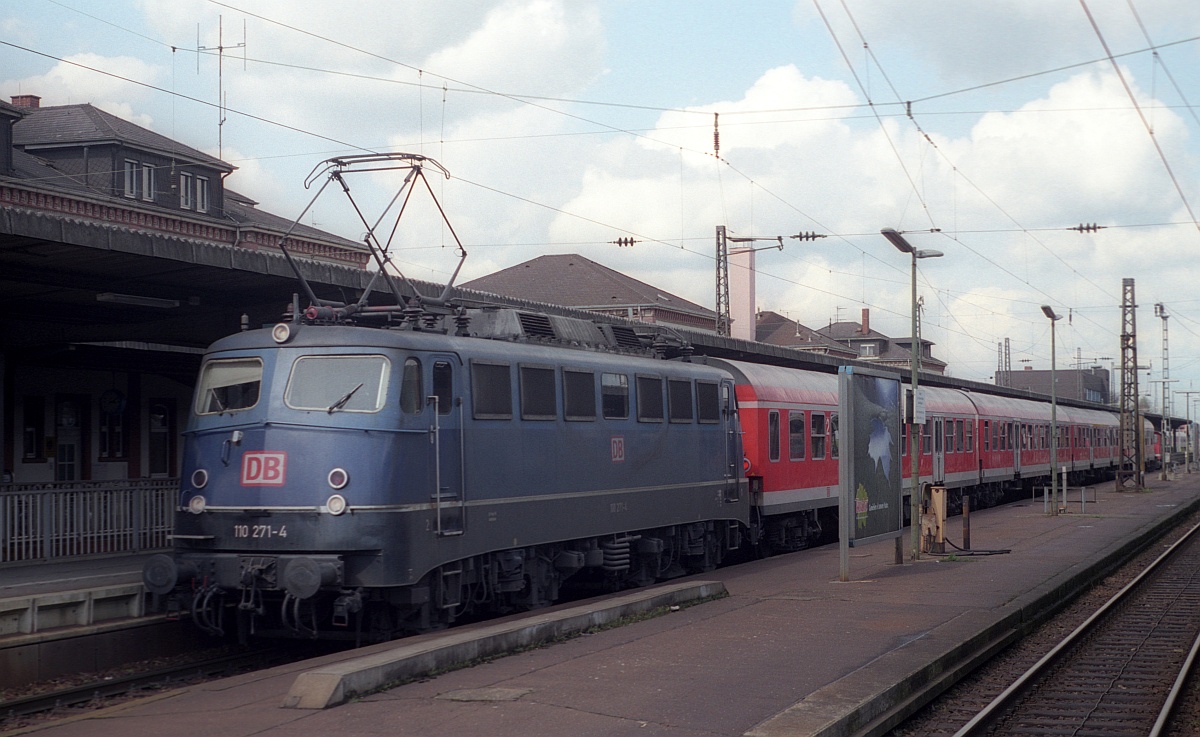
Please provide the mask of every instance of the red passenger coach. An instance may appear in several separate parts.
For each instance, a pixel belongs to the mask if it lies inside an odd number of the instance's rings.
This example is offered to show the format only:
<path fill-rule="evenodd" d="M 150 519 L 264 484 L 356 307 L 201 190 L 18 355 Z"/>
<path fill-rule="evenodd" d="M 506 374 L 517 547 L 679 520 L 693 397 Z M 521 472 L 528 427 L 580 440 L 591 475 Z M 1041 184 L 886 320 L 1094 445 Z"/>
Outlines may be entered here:
<path fill-rule="evenodd" d="M 836 513 L 839 483 L 838 472 L 838 377 L 834 375 L 738 361 L 708 358 L 705 363 L 728 371 L 734 376 L 742 430 L 746 472 L 756 509 L 763 518 L 768 544 L 775 550 L 800 549 L 815 542 L 821 531 L 820 511 Z"/>

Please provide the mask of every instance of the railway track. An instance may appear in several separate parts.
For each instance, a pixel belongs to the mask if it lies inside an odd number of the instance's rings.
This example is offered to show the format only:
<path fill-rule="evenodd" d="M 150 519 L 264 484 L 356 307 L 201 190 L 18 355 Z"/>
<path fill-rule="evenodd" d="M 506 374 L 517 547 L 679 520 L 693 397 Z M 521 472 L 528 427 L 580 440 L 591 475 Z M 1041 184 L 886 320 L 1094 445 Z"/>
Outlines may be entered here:
<path fill-rule="evenodd" d="M 1172 710 L 1200 647 L 1200 525 L 1196 525 L 1142 572 L 955 733 L 955 737 L 1064 734 L 1111 735 L 1163 735 Z"/>
<path fill-rule="evenodd" d="M 202 659 L 138 670 L 124 674 L 99 674 L 94 678 L 74 683 L 69 686 L 0 701 L 0 732 L 19 726 L 24 720 L 59 716 L 64 710 L 109 705 L 114 699 L 133 697 L 155 690 L 180 687 L 184 685 L 268 667 L 311 655 L 311 653 L 300 654 L 278 646 L 271 646 L 217 655 Z"/>

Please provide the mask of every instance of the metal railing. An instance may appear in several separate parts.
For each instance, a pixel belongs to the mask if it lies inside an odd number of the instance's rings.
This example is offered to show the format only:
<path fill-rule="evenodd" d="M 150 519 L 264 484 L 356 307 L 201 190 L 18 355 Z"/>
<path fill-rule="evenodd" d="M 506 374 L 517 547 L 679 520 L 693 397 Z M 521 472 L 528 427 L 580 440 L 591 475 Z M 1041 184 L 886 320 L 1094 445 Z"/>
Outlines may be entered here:
<path fill-rule="evenodd" d="M 140 552 L 168 547 L 179 486 L 179 479 L 153 479 L 86 482 L 0 485 L 0 563 L 33 562 L 87 556 Z"/>

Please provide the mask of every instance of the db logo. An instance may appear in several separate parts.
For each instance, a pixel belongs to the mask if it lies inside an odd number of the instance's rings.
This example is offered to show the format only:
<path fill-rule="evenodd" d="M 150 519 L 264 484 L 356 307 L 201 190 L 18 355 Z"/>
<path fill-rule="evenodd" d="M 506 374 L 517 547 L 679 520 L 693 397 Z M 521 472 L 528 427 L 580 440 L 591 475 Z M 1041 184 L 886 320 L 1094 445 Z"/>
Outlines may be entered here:
<path fill-rule="evenodd" d="M 285 484 L 287 452 L 250 451 L 243 454 L 241 472 L 241 486 L 281 486 Z"/>
<path fill-rule="evenodd" d="M 623 436 L 613 436 L 611 439 L 611 458 L 613 463 L 624 462 L 625 458 L 625 441 Z"/>

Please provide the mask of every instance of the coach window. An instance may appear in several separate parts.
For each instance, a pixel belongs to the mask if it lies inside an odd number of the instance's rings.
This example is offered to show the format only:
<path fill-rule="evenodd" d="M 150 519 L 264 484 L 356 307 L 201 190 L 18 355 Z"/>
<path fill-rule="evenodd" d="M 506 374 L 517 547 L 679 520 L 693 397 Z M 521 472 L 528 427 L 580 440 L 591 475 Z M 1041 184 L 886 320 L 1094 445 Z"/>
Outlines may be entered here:
<path fill-rule="evenodd" d="M 984 451 L 991 451 L 991 441 L 990 430 L 991 424 L 989 420 L 982 421 L 981 439 Z"/>
<path fill-rule="evenodd" d="M 424 404 L 424 393 L 422 387 L 421 364 L 417 358 L 406 358 L 403 368 L 400 404 L 402 412 L 408 414 L 419 414 Z"/>
<path fill-rule="evenodd" d="M 824 413 L 819 413 L 815 412 L 811 414 L 811 456 L 813 460 L 820 460 L 825 458 L 826 452 L 826 417 Z"/>
<path fill-rule="evenodd" d="M 593 372 L 563 369 L 564 419 L 571 421 L 592 421 L 596 419 L 595 376 Z"/>
<path fill-rule="evenodd" d="M 932 419 L 928 419 L 921 427 L 921 451 L 922 455 L 931 455 L 933 446 L 933 423 Z"/>
<path fill-rule="evenodd" d="M 965 423 L 965 451 L 968 453 L 974 453 L 974 420 L 967 420 Z"/>
<path fill-rule="evenodd" d="M 448 415 L 452 410 L 454 401 L 453 392 L 453 369 L 450 363 L 445 361 L 438 361 L 434 364 L 432 373 L 433 395 L 437 397 L 438 413 L 442 415 Z"/>
<path fill-rule="evenodd" d="M 780 458 L 780 415 L 778 410 L 771 410 L 768 414 L 768 442 L 769 460 L 776 463 Z"/>
<path fill-rule="evenodd" d="M 511 373 L 509 364 L 503 364 L 472 362 L 471 367 L 472 374 L 473 416 L 477 419 L 512 419 L 512 409 Z"/>
<path fill-rule="evenodd" d="M 696 388 L 698 421 L 702 424 L 714 424 L 720 422 L 720 398 L 718 384 L 710 382 L 696 381 Z"/>
<path fill-rule="evenodd" d="M 555 380 L 555 370 L 551 367 L 525 366 L 519 366 L 521 415 L 524 420 L 554 420 L 557 416 L 557 402 Z"/>
<path fill-rule="evenodd" d="M 602 373 L 602 402 L 603 416 L 607 419 L 626 419 L 629 415 L 629 394 L 628 377 L 623 374 Z"/>
<path fill-rule="evenodd" d="M 636 376 L 637 396 L 637 417 L 639 422 L 663 422 L 664 416 L 662 378 L 650 376 Z"/>
<path fill-rule="evenodd" d="M 965 425 L 963 419 L 956 419 L 954 423 L 955 425 L 955 433 L 956 437 L 955 444 L 955 451 L 960 453 L 964 451 L 965 447 Z"/>
<path fill-rule="evenodd" d="M 839 415 L 836 413 L 831 413 L 830 418 L 831 458 L 836 459 L 839 457 L 839 442 L 840 438 Z"/>
<path fill-rule="evenodd" d="M 901 456 L 907 456 L 909 452 L 909 447 L 910 443 L 909 438 L 909 431 L 910 423 L 902 422 L 901 427 L 902 436 L 901 443 Z"/>
<path fill-rule="evenodd" d="M 954 430 L 955 420 L 948 418 L 944 420 L 944 442 L 943 447 L 945 452 L 950 453 L 954 451 Z"/>
<path fill-rule="evenodd" d="M 805 419 L 803 411 L 789 411 L 788 420 L 789 443 L 790 461 L 802 461 L 805 457 L 805 448 L 807 439 L 805 435 Z"/>
<path fill-rule="evenodd" d="M 684 380 L 668 379 L 667 385 L 668 391 L 668 409 L 671 423 L 691 423 L 694 417 L 692 402 L 692 385 L 690 380 Z"/>

